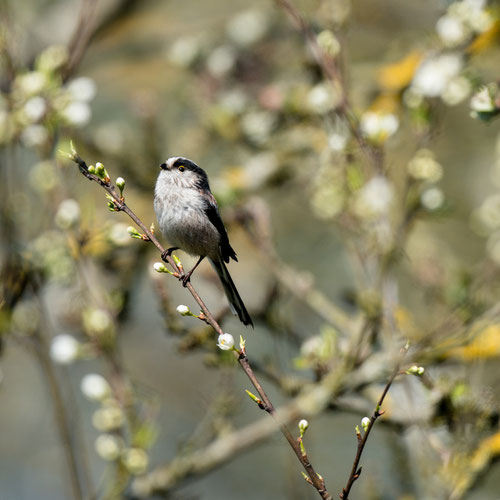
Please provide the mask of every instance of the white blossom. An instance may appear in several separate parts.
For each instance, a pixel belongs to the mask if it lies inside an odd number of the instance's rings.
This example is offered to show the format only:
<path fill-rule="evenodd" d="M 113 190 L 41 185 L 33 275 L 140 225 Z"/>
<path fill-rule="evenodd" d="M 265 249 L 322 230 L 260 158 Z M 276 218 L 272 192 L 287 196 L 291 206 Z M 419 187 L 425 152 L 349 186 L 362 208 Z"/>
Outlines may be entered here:
<path fill-rule="evenodd" d="M 21 139 L 24 144 L 28 147 L 34 147 L 43 145 L 47 141 L 49 136 L 47 129 L 43 125 L 39 124 L 34 124 L 25 128 L 21 134 Z"/>
<path fill-rule="evenodd" d="M 32 122 L 36 122 L 40 120 L 45 114 L 47 109 L 47 105 L 45 99 L 40 96 L 36 96 L 29 99 L 25 104 L 23 108 L 25 114 L 28 119 Z"/>
<path fill-rule="evenodd" d="M 359 192 L 356 206 L 358 214 L 362 215 L 375 216 L 384 214 L 388 212 L 394 197 L 394 189 L 386 177 L 382 176 L 376 176 L 368 181 Z"/>
<path fill-rule="evenodd" d="M 461 56 L 456 53 L 445 53 L 434 57 L 430 57 L 423 61 L 417 69 L 412 82 L 412 86 L 413 90 L 427 97 L 438 97 L 444 92 L 451 80 L 459 74 L 463 66 L 463 61 Z"/>
<path fill-rule="evenodd" d="M 446 88 L 443 92 L 441 97 L 446 104 L 453 106 L 458 104 L 467 98 L 470 93 L 472 89 L 471 83 L 466 77 L 462 76 L 457 76 L 450 80 Z"/>
<path fill-rule="evenodd" d="M 215 49 L 209 56 L 206 63 L 208 71 L 213 75 L 220 78 L 228 74 L 234 66 L 236 62 L 236 52 L 232 47 L 228 46 L 222 46 Z"/>
<path fill-rule="evenodd" d="M 263 144 L 269 137 L 276 124 L 276 117 L 274 113 L 267 111 L 253 111 L 243 115 L 241 122 L 242 129 L 246 136 L 257 144 Z"/>
<path fill-rule="evenodd" d="M 95 428 L 101 431 L 109 431 L 120 428 L 124 421 L 124 412 L 116 402 L 108 404 L 107 402 L 95 411 L 92 417 L 92 422 Z"/>
<path fill-rule="evenodd" d="M 62 111 L 62 115 L 67 121 L 71 125 L 78 127 L 86 125 L 90 121 L 91 115 L 91 111 L 90 107 L 86 102 L 80 101 L 73 101 Z"/>
<path fill-rule="evenodd" d="M 231 89 L 220 94 L 218 100 L 218 104 L 227 111 L 233 114 L 238 114 L 244 111 L 248 103 L 248 97 L 246 93 L 240 89 Z"/>
<path fill-rule="evenodd" d="M 485 228 L 491 230 L 500 228 L 500 194 L 495 194 L 486 198 L 481 205 L 478 210 L 478 216 L 481 223 Z"/>
<path fill-rule="evenodd" d="M 44 73 L 36 71 L 31 72 L 18 76 L 16 79 L 16 83 L 21 90 L 27 95 L 34 95 L 40 93 L 43 89 L 46 84 L 47 80 Z"/>
<path fill-rule="evenodd" d="M 88 311 L 84 318 L 85 322 L 85 325 L 90 332 L 95 333 L 103 333 L 107 331 L 112 328 L 113 322 L 109 313 L 101 309 L 93 308 Z"/>
<path fill-rule="evenodd" d="M 76 101 L 81 101 L 88 102 L 92 100 L 95 96 L 96 92 L 96 86 L 95 82 L 91 78 L 85 77 L 80 77 L 73 80 L 68 84 L 67 88 L 72 98 Z"/>
<path fill-rule="evenodd" d="M 444 195 L 440 188 L 435 187 L 431 187 L 423 192 L 421 196 L 421 202 L 424 207 L 429 210 L 436 210 L 442 206 L 444 202 Z"/>
<path fill-rule="evenodd" d="M 195 61 L 199 54 L 201 45 L 199 36 L 185 36 L 177 39 L 168 50 L 167 58 L 172 63 L 182 67 L 188 67 Z"/>
<path fill-rule="evenodd" d="M 471 110 L 474 112 L 490 112 L 496 109 L 495 100 L 494 102 L 493 94 L 498 90 L 496 85 L 482 86 L 479 91 L 474 94 L 471 99 L 470 104 Z"/>
<path fill-rule="evenodd" d="M 339 93 L 335 91 L 331 84 L 325 83 L 319 83 L 310 90 L 307 96 L 308 107 L 313 113 L 324 114 L 332 110 L 338 105 L 340 97 Z"/>
<path fill-rule="evenodd" d="M 334 58 L 340 51 L 341 47 L 339 42 L 332 31 L 328 30 L 324 30 L 318 34 L 317 39 L 318 45 L 327 53 Z"/>
<path fill-rule="evenodd" d="M 396 115 L 388 113 L 383 113 L 368 111 L 361 116 L 360 127 L 363 134 L 370 139 L 376 141 L 383 141 L 394 134 L 397 130 L 399 126 L 399 121 Z"/>
<path fill-rule="evenodd" d="M 82 392 L 88 399 L 97 401 L 101 401 L 107 397 L 110 393 L 111 389 L 108 383 L 105 378 L 98 374 L 88 374 L 83 377 L 81 381 L 80 388 Z"/>
<path fill-rule="evenodd" d="M 436 25 L 436 31 L 446 47 L 455 47 L 465 42 L 470 37 L 470 31 L 464 23 L 457 17 L 449 15 L 443 15 L 438 21 Z"/>
<path fill-rule="evenodd" d="M 408 171 L 413 178 L 430 182 L 436 182 L 441 179 L 443 172 L 442 166 L 435 160 L 433 152 L 430 150 L 424 148 L 417 151 L 413 158 L 408 162 Z"/>
<path fill-rule="evenodd" d="M 234 346 L 234 339 L 232 335 L 228 333 L 225 333 L 220 335 L 219 334 L 217 346 L 222 350 L 231 350 Z"/>
<path fill-rule="evenodd" d="M 79 221 L 80 217 L 80 209 L 79 205 L 77 201 L 73 199 L 67 199 L 62 201 L 59 207 L 55 216 L 55 221 L 58 226 L 63 229 L 68 229 L 75 225 Z"/>
<path fill-rule="evenodd" d="M 101 458 L 107 461 L 114 461 L 121 455 L 121 451 L 124 445 L 122 440 L 118 437 L 111 434 L 100 434 L 96 440 L 94 445 L 97 453 Z"/>
<path fill-rule="evenodd" d="M 76 360 L 78 356 L 80 343 L 72 336 L 67 334 L 61 334 L 53 337 L 50 347 L 50 356 L 53 361 L 60 364 L 69 364 Z"/>
<path fill-rule="evenodd" d="M 260 11 L 251 9 L 239 13 L 232 18 L 229 22 L 226 30 L 229 37 L 231 39 L 240 46 L 249 46 L 257 42 L 263 38 L 267 31 L 269 24 L 266 15 Z"/>

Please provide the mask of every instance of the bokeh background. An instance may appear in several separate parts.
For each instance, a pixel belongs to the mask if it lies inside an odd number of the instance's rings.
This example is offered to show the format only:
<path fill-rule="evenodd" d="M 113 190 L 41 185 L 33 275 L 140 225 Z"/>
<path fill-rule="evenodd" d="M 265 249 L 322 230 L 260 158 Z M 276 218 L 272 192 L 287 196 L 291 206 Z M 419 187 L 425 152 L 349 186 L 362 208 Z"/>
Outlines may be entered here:
<path fill-rule="evenodd" d="M 355 426 L 371 412 L 405 342 L 412 344 L 400 367 L 424 366 L 425 376 L 401 375 L 394 383 L 362 457 L 363 473 L 352 489 L 352 499 L 499 499 L 499 394 L 500 312 L 497 307 L 500 258 L 500 147 L 498 120 L 499 3 L 476 0 L 411 2 L 360 0 L 297 1 L 292 3 L 310 28 L 310 43 L 279 2 L 107 0 L 3 0 L 1 8 L 0 190 L 1 194 L 0 373 L 0 499 L 136 498 L 221 499 L 313 499 L 319 494 L 301 478 L 299 462 L 280 433 L 256 439 L 223 462 L 180 473 L 155 490 L 148 481 L 156 470 L 173 471 L 183 459 L 197 459 L 209 444 L 246 431 L 251 423 L 268 418 L 244 393 L 251 385 L 230 354 L 216 348 L 216 335 L 195 318 L 177 315 L 176 305 L 187 304 L 195 314 L 198 306 L 173 277 L 153 271 L 159 256 L 154 247 L 130 236 L 128 216 L 108 210 L 104 191 L 80 175 L 76 166 L 60 152 L 70 152 L 70 139 L 87 164 L 103 163 L 111 178 L 124 177 L 126 202 L 148 226 L 156 222 L 151 201 L 159 164 L 171 155 L 191 158 L 206 170 L 239 260 L 229 269 L 254 319 L 255 330 L 246 329 L 228 313 L 226 300 L 209 265 L 204 262 L 191 281 L 228 333 L 245 336 L 250 359 L 277 409 L 337 374 L 329 404 L 302 408 L 309 421 L 305 442 L 309 457 L 335 498 L 346 483 L 356 450 Z M 316 48 L 335 73 L 330 79 L 315 58 Z M 196 260 L 179 252 L 185 268 Z"/>

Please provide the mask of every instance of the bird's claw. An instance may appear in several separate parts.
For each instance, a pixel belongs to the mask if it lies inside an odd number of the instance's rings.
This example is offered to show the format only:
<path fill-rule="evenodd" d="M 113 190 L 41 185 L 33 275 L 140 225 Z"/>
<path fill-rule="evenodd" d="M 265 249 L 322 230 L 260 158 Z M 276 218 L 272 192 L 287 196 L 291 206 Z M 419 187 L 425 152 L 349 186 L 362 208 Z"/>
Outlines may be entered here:
<path fill-rule="evenodd" d="M 187 287 L 187 285 L 190 281 L 191 273 L 186 273 L 179 277 L 179 279 L 182 283 L 184 287 Z"/>
<path fill-rule="evenodd" d="M 165 250 L 161 253 L 161 257 L 164 262 L 168 262 L 168 257 L 170 257 L 173 251 L 178 249 L 176 247 L 172 247 Z"/>

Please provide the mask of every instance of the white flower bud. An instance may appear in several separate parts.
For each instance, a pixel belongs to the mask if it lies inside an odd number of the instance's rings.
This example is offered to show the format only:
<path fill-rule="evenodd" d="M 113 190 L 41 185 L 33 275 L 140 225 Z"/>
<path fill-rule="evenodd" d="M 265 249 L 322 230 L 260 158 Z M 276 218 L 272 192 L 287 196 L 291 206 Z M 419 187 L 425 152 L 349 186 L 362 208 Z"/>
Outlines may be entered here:
<path fill-rule="evenodd" d="M 422 204 L 426 209 L 431 211 L 436 210 L 442 206 L 444 202 L 444 194 L 438 187 L 433 187 L 423 192 L 420 199 Z"/>
<path fill-rule="evenodd" d="M 109 434 L 101 434 L 96 440 L 94 445 L 97 453 L 101 458 L 107 461 L 113 461 L 117 459 L 120 455 L 123 447 L 123 441 L 119 437 Z"/>
<path fill-rule="evenodd" d="M 155 271 L 159 273 L 164 273 L 168 272 L 168 270 L 163 262 L 155 262 L 153 266 Z M 180 305 L 179 307 L 181 307 Z"/>
<path fill-rule="evenodd" d="M 184 305 L 178 305 L 176 309 L 177 312 L 183 316 L 187 316 L 191 314 L 191 312 L 188 306 Z"/>
<path fill-rule="evenodd" d="M 302 437 L 303 433 L 304 434 L 308 427 L 308 421 L 305 419 L 303 419 L 299 421 L 298 426 Z"/>
<path fill-rule="evenodd" d="M 124 415 L 122 410 L 116 402 L 107 403 L 107 402 L 102 407 L 95 411 L 92 417 L 92 422 L 95 428 L 101 431 L 109 431 L 120 428 L 124 421 Z"/>
<path fill-rule="evenodd" d="M 116 180 L 116 185 L 119 189 L 121 193 L 123 192 L 125 185 L 125 181 L 122 177 L 118 177 Z"/>
<path fill-rule="evenodd" d="M 225 333 L 220 335 L 219 334 L 217 346 L 222 350 L 231 350 L 234 346 L 234 339 L 232 335 L 228 333 Z"/>
<path fill-rule="evenodd" d="M 70 335 L 66 334 L 63 334 L 53 337 L 50 347 L 50 356 L 53 361 L 60 364 L 69 364 L 77 359 L 80 345 L 76 339 Z"/>
<path fill-rule="evenodd" d="M 101 162 L 97 162 L 95 166 L 95 171 L 98 176 L 104 176 L 105 170 L 104 166 Z"/>
<path fill-rule="evenodd" d="M 363 419 L 361 421 L 361 425 L 365 432 L 366 432 L 370 424 L 370 418 L 368 417 L 363 417 Z"/>
<path fill-rule="evenodd" d="M 425 368 L 421 366 L 413 365 L 405 372 L 408 374 L 414 375 L 417 376 L 422 376 L 424 373 L 425 372 Z"/>
<path fill-rule="evenodd" d="M 88 399 L 97 401 L 101 401 L 107 397 L 110 393 L 111 389 L 108 383 L 105 378 L 98 374 L 86 374 L 82 379 L 80 386 L 81 391 Z"/>
<path fill-rule="evenodd" d="M 136 475 L 142 474 L 147 468 L 149 460 L 147 453 L 143 449 L 139 448 L 130 448 L 124 452 L 122 459 L 124 465 L 131 474 Z"/>

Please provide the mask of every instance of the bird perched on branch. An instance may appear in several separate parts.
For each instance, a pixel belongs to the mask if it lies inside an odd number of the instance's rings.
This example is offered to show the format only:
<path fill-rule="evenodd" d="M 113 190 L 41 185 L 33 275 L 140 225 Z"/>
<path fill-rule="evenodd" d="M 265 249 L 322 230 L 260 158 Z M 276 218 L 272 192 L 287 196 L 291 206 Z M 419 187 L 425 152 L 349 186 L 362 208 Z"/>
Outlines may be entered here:
<path fill-rule="evenodd" d="M 172 246 L 164 252 L 164 258 L 175 250 L 180 249 L 192 255 L 198 255 L 199 259 L 192 269 L 181 278 L 185 286 L 193 272 L 206 256 L 219 276 L 233 313 L 237 315 L 244 325 L 253 325 L 252 320 L 236 288 L 226 266 L 230 259 L 237 261 L 236 254 L 230 244 L 226 230 L 218 210 L 218 205 L 211 191 L 205 171 L 189 159 L 181 157 L 172 157 L 160 165 L 161 170 L 155 186 L 154 208 L 161 232 Z"/>

